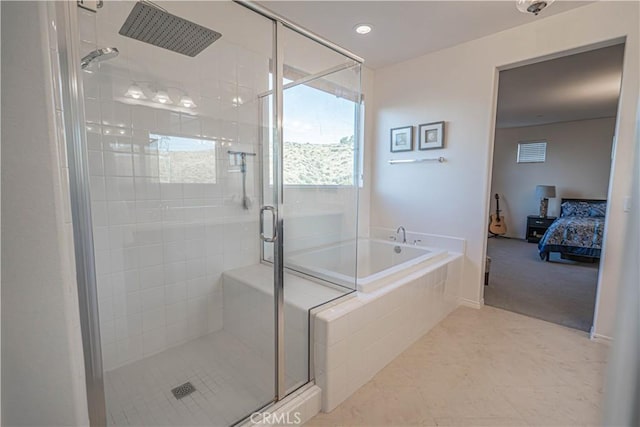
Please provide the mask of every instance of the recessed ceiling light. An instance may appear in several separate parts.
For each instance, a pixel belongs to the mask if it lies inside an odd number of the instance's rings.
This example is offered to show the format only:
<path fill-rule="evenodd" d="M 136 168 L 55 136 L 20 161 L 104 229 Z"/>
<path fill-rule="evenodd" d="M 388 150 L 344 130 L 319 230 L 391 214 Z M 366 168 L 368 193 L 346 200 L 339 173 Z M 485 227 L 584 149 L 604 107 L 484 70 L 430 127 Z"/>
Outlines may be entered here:
<path fill-rule="evenodd" d="M 359 24 L 354 27 L 354 28 L 357 33 L 362 35 L 367 34 L 372 31 L 372 26 L 368 24 Z"/>

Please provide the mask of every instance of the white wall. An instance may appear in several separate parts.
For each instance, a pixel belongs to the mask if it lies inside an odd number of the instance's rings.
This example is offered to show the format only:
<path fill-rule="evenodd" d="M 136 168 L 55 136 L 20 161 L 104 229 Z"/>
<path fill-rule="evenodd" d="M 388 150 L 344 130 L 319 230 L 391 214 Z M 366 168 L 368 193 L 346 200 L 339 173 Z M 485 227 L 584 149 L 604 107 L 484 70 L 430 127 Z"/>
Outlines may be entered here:
<path fill-rule="evenodd" d="M 612 177 L 605 252 L 601 272 L 601 287 L 595 326 L 596 333 L 612 336 L 619 267 L 626 230 L 622 204 L 631 187 L 631 150 L 633 145 L 638 77 L 638 4 L 634 2 L 598 2 L 437 52 L 378 70 L 375 77 L 377 135 L 375 150 L 371 222 L 372 226 L 396 226 L 402 224 L 415 231 L 463 237 L 468 243 L 463 282 L 462 297 L 473 303 L 481 304 L 483 291 L 481 277 L 484 261 L 490 197 L 489 191 L 496 103 L 497 68 L 522 64 L 535 58 L 547 59 L 565 52 L 575 52 L 587 46 L 627 37 L 617 133 L 617 154 Z M 396 155 L 389 154 L 389 128 L 438 120 L 446 120 L 447 136 L 445 149 Z M 441 155 L 448 159 L 444 164 L 387 165 L 389 158 L 405 158 Z"/>
<path fill-rule="evenodd" d="M 500 207 L 505 218 L 508 236 L 524 238 L 526 233 L 526 215 L 537 215 L 539 211 L 539 201 L 535 195 L 535 185 L 556 185 L 556 197 L 549 200 L 549 216 L 558 216 L 560 212 L 560 204 L 563 197 L 602 199 L 607 198 L 613 140 L 615 125 L 615 118 L 576 121 L 534 126 L 496 129 L 491 190 L 490 195 L 500 194 Z M 542 163 L 516 163 L 518 142 L 534 141 L 547 140 L 546 162 Z M 491 213 L 495 213 L 495 201 L 492 197 Z"/>
<path fill-rule="evenodd" d="M 607 372 L 607 381 L 604 396 L 603 424 L 608 426 L 637 424 L 640 417 L 640 408 L 637 403 L 640 399 L 640 359 L 639 355 L 640 343 L 640 289 L 640 266 L 637 261 L 640 257 L 640 109 L 637 114 L 633 179 L 630 208 L 630 213 L 627 218 L 629 238 L 626 242 L 618 301 L 616 325 L 616 337 L 609 361 Z M 640 102 L 640 93 L 637 101 Z"/>
<path fill-rule="evenodd" d="M 48 32 L 56 33 L 47 20 L 45 2 L 12 2 L 2 4 L 2 122 L 2 245 L 4 249 L 2 253 L 2 395 L 3 425 L 88 425 L 88 418 L 75 276 L 72 251 L 71 220 L 66 185 L 68 175 L 64 155 L 64 140 L 56 135 L 56 119 L 60 118 L 59 104 L 53 104 L 52 60 L 57 52 L 49 50 Z M 33 27 L 42 29 L 34 32 Z"/>

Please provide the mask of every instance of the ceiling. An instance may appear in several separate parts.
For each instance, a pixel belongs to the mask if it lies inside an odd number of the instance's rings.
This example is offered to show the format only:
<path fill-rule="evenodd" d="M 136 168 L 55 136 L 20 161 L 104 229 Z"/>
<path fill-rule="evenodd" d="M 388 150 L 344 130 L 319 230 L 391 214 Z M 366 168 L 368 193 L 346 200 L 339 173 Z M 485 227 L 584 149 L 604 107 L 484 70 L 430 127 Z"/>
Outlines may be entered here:
<path fill-rule="evenodd" d="M 518 12 L 514 1 L 259 1 L 263 6 L 345 48 L 364 58 L 366 67 L 376 69 L 458 44 L 563 12 L 590 3 L 583 1 L 557 1 L 538 16 Z M 373 25 L 373 31 L 366 35 L 359 35 L 353 29 L 359 22 Z"/>
<path fill-rule="evenodd" d="M 363 58 L 367 67 L 377 69 L 458 44 L 541 19 L 590 3 L 586 1 L 556 1 L 538 16 L 520 13 L 516 8 L 514 0 L 499 1 L 259 1 L 268 9 L 355 53 Z M 615 116 L 620 86 L 623 51 L 623 45 L 610 47 L 533 64 L 501 72 L 500 77 L 497 123 L 498 128 L 536 125 L 558 122 Z M 358 35 L 353 28 L 360 23 L 372 24 L 373 31 L 366 35 Z"/>
<path fill-rule="evenodd" d="M 616 116 L 621 80 L 624 45 L 619 45 L 599 49 L 524 66 L 501 72 L 498 95 L 498 104 L 496 124 L 498 128 L 526 126 Z"/>

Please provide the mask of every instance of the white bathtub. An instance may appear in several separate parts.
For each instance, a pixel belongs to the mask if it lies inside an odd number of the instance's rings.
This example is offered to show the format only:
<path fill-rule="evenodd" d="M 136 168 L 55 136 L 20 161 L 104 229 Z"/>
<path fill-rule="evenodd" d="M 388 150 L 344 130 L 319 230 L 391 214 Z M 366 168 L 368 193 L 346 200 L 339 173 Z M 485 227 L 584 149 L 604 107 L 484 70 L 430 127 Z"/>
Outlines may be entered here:
<path fill-rule="evenodd" d="M 359 239 L 357 249 L 354 241 L 306 251 L 287 257 L 286 266 L 294 270 L 343 286 L 353 289 L 357 284 L 357 290 L 363 292 L 370 292 L 388 283 L 395 277 L 415 271 L 448 256 L 445 250 L 374 239 Z M 357 275 L 356 272 L 356 251 L 357 253 Z"/>

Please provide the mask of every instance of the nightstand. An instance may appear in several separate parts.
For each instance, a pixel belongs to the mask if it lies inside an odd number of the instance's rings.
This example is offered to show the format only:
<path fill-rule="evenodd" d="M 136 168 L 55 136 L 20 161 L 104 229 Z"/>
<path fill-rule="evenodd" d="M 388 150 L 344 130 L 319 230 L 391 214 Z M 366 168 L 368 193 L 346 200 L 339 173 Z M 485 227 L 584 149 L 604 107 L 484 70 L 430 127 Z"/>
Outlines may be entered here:
<path fill-rule="evenodd" d="M 544 234 L 551 224 L 555 221 L 556 217 L 548 217 L 542 218 L 536 215 L 529 215 L 527 218 L 526 241 L 530 243 L 538 243 Z"/>

